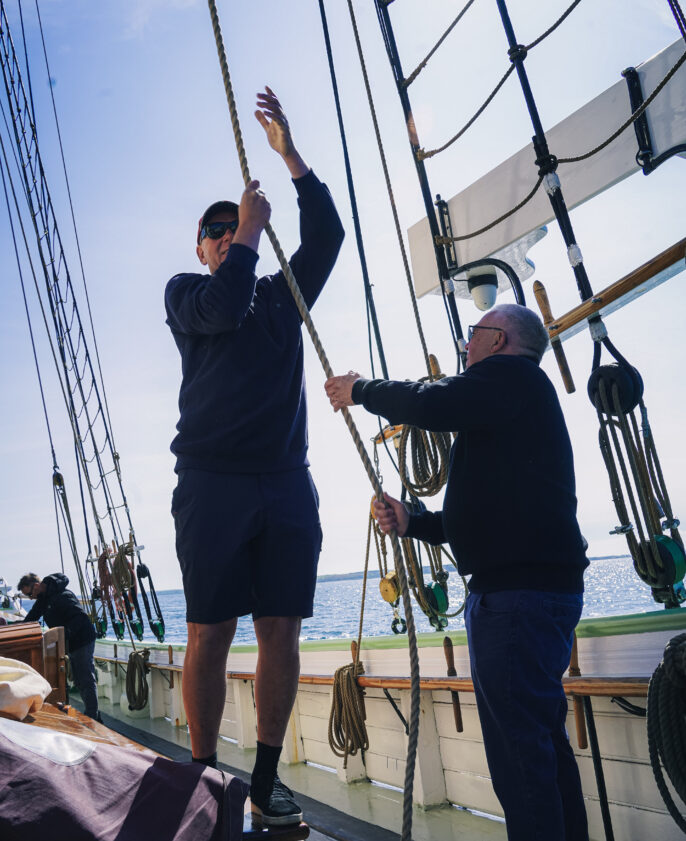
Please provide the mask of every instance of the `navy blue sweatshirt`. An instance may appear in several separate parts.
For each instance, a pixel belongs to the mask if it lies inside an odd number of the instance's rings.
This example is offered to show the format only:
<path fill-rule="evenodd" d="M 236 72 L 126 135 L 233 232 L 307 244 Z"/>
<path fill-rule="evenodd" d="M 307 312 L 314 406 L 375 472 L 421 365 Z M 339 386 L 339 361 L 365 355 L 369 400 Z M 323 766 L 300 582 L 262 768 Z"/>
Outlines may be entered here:
<path fill-rule="evenodd" d="M 65 627 L 65 637 L 70 651 L 74 651 L 83 646 L 95 640 L 95 630 L 89 617 L 84 610 L 74 593 L 66 589 L 69 580 L 67 576 L 61 573 L 55 573 L 45 577 L 42 581 L 46 586 L 46 592 L 39 594 L 24 621 L 29 622 L 37 621 L 42 617 L 49 628 L 60 626 Z"/>
<path fill-rule="evenodd" d="M 178 274 L 167 283 L 165 298 L 167 320 L 182 358 L 182 381 L 179 398 L 180 418 L 171 448 L 177 458 L 176 471 L 188 468 L 224 473 L 258 473 L 286 471 L 307 465 L 307 416 L 300 316 L 282 272 L 257 279 L 254 271 L 258 255 L 246 246 L 232 243 L 223 262 L 213 275 Z M 299 200 L 301 245 L 289 262 L 309 309 L 314 304 L 333 267 L 345 233 L 328 190 L 311 171 L 294 182 Z"/>
<path fill-rule="evenodd" d="M 464 373 L 429 384 L 358 380 L 353 386 L 353 399 L 371 412 L 386 417 L 392 424 L 405 423 L 432 431 L 457 431 L 451 453 L 448 478 L 442 512 L 425 512 L 411 516 L 407 535 L 434 545 L 449 542 L 461 575 L 470 576 L 470 591 L 481 592 L 523 588 L 564 592 L 583 592 L 583 572 L 588 563 L 576 517 L 575 481 L 572 449 L 562 412 L 553 384 L 534 361 L 519 356 L 493 355 L 469 367 Z"/>

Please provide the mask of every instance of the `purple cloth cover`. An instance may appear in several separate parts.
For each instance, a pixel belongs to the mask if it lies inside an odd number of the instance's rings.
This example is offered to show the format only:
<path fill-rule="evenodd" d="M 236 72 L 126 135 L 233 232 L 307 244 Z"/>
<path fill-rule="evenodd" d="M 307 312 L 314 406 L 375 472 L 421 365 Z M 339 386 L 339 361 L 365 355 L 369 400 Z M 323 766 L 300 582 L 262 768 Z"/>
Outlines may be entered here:
<path fill-rule="evenodd" d="M 242 835 L 244 802 L 250 788 L 238 778 L 196 763 L 179 763 L 148 753 L 98 743 L 94 753 L 79 765 L 60 765 L 22 748 L 0 735 L 0 840 L 5 841 L 67 841 L 239 841 Z"/>

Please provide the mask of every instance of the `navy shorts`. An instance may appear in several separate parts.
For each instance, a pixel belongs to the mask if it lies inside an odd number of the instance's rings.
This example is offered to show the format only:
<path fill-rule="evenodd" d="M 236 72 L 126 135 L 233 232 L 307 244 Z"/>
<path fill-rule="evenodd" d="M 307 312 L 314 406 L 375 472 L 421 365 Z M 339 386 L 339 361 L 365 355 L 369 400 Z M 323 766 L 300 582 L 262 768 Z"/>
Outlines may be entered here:
<path fill-rule="evenodd" d="M 188 469 L 179 472 L 178 483 L 172 495 L 172 514 L 175 521 L 177 554 L 181 568 L 187 608 L 187 622 L 211 624 L 252 613 L 253 620 L 264 616 L 312 616 L 317 567 L 322 539 L 318 510 L 318 495 L 308 468 L 279 473 L 251 475 L 225 474 Z"/>

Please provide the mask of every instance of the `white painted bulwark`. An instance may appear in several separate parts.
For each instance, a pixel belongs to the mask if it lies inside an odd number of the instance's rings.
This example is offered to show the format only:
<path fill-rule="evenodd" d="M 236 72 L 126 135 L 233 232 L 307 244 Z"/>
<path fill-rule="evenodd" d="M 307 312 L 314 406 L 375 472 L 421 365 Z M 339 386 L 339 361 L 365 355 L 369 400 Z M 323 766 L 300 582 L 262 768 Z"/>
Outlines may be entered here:
<path fill-rule="evenodd" d="M 447 202 L 454 236 L 464 235 L 480 229 L 518 204 L 533 188 L 538 178 L 533 146 L 529 145 L 472 184 Z M 574 157 L 586 153 L 607 139 L 631 114 L 627 83 L 622 79 L 569 117 L 546 132 L 550 152 L 559 158 Z M 610 145 L 589 159 L 578 163 L 560 165 L 558 171 L 566 204 L 571 209 L 637 171 L 636 155 L 638 147 L 633 127 L 629 127 Z M 549 222 L 554 216 L 548 196 L 542 186 L 531 201 L 521 210 L 482 235 L 456 243 L 458 265 L 493 255 Z M 647 115 L 655 156 L 676 145 L 686 143 L 686 65 L 682 65 L 648 109 Z M 428 222 L 425 217 L 409 229 L 408 234 L 415 287 L 418 297 L 438 289 L 438 276 Z M 637 67 L 645 98 L 653 91 L 684 52 L 684 41 L 681 39 Z"/>

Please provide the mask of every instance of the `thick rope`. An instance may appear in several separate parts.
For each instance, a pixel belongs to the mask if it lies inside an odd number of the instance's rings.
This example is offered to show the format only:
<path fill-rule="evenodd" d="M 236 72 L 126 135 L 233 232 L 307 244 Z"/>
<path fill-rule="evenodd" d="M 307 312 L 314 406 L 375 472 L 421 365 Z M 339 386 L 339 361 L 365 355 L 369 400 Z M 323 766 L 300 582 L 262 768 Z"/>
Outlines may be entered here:
<path fill-rule="evenodd" d="M 419 724 L 420 687 L 419 682 L 419 662 L 416 639 L 416 633 L 411 604 L 398 536 L 394 531 L 390 536 L 398 572 L 407 624 L 411 678 L 410 733 L 408 741 L 401 841 L 410 841 L 412 820 L 412 797 Z M 243 179 L 246 186 L 251 181 L 223 41 L 215 1 L 208 0 L 210 13 L 227 100 Z M 265 230 L 277 257 L 303 322 L 306 327 L 327 377 L 333 376 L 333 370 L 326 355 L 292 271 L 270 224 L 266 224 Z M 348 409 L 344 407 L 341 411 L 378 500 L 383 501 L 383 491 L 355 424 Z"/>
<path fill-rule="evenodd" d="M 681 800 L 686 801 L 686 634 L 679 634 L 667 644 L 662 661 L 653 674 L 649 685 L 647 705 L 647 728 L 650 760 L 657 787 L 670 814 L 682 831 L 686 834 L 686 822 L 674 801 L 664 778 L 663 767 Z"/>

